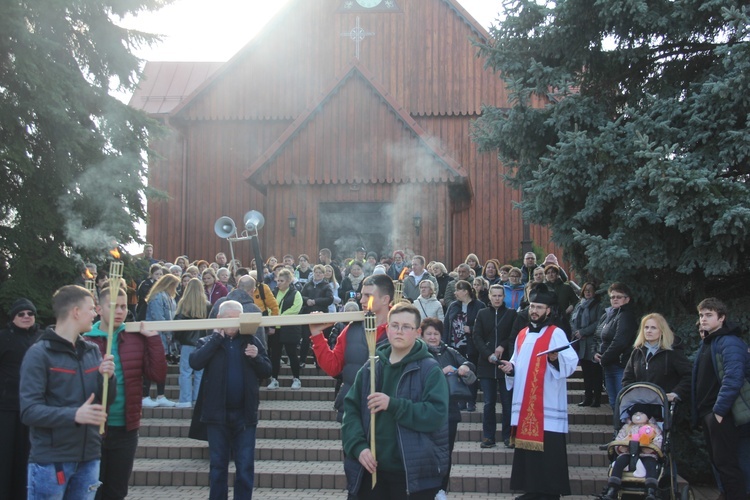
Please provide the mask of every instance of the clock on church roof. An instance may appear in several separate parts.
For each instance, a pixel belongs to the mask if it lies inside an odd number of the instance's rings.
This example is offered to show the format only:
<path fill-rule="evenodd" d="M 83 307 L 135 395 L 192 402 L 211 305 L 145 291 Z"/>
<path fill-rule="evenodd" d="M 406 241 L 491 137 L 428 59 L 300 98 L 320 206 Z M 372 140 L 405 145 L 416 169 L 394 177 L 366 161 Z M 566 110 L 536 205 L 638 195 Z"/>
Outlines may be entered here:
<path fill-rule="evenodd" d="M 401 12 L 401 11 L 395 0 L 343 0 L 339 9 L 337 10 L 340 12 Z"/>

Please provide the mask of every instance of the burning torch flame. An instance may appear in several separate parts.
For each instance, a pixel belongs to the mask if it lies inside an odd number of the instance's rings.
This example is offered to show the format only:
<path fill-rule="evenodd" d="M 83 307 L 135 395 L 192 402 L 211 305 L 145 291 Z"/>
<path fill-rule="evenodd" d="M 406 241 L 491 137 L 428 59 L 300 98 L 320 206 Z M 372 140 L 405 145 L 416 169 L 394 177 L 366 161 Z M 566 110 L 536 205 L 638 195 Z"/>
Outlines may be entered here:
<path fill-rule="evenodd" d="M 367 309 L 368 311 L 372 311 L 373 302 L 374 300 L 374 296 L 370 296 L 369 300 L 368 298 Z"/>
<path fill-rule="evenodd" d="M 405 267 L 404 268 L 401 272 L 398 279 L 400 280 L 398 281 L 403 281 L 406 274 L 409 268 Z"/>
<path fill-rule="evenodd" d="M 88 268 L 86 268 L 85 273 L 86 280 L 87 279 L 94 279 L 94 277 L 93 275 Z"/>
<path fill-rule="evenodd" d="M 115 249 L 110 250 L 110 254 L 116 259 L 120 259 L 120 254 L 117 248 L 113 248 Z"/>

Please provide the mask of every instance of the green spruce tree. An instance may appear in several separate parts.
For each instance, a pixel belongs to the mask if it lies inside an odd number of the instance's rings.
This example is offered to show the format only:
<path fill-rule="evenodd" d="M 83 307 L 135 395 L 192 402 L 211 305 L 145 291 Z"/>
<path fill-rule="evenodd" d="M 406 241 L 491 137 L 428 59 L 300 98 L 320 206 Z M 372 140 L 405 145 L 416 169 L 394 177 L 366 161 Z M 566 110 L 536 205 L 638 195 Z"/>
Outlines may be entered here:
<path fill-rule="evenodd" d="M 505 80 L 512 95 L 509 107 L 485 107 L 473 130 L 473 138 L 484 151 L 497 151 L 507 170 L 507 181 L 523 191 L 522 210 L 527 221 L 552 227 L 554 240 L 565 249 L 565 256 L 580 274 L 606 283 L 619 279 L 632 285 L 642 305 L 667 311 L 684 306 L 691 309 L 707 292 L 728 296 L 747 293 L 745 284 L 750 276 L 750 123 L 750 6 L 741 0 L 691 1 L 687 2 L 631 0 L 513 0 L 504 2 L 503 20 L 490 29 L 491 42 L 478 45 L 480 57 Z"/>
<path fill-rule="evenodd" d="M 125 243 L 137 238 L 135 223 L 145 217 L 143 195 L 149 195 L 145 182 L 149 138 L 158 130 L 155 122 L 109 95 L 110 89 L 133 90 L 139 76 L 139 61 L 131 49 L 158 40 L 154 36 L 120 27 L 117 22 L 127 15 L 161 8 L 173 0 L 4 0 L 0 20 L 0 164 L 3 188 L 0 192 L 0 307 L 4 311 L 9 303 L 22 295 L 31 299 L 48 319 L 51 293 L 61 285 L 70 283 L 78 276 L 82 259 L 102 259 L 114 242 Z"/>

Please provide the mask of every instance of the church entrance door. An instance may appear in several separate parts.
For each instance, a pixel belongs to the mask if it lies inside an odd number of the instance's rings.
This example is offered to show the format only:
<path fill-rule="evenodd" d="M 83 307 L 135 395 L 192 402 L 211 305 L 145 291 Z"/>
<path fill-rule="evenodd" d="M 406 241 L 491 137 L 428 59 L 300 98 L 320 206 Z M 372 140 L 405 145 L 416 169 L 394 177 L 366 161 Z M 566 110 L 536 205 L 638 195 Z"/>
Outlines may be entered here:
<path fill-rule="evenodd" d="M 336 260 L 352 258 L 357 248 L 363 246 L 368 252 L 372 251 L 377 253 L 378 257 L 382 256 L 384 252 L 392 252 L 393 208 L 392 203 L 357 202 L 359 203 L 319 203 L 319 248 L 330 248 Z"/>

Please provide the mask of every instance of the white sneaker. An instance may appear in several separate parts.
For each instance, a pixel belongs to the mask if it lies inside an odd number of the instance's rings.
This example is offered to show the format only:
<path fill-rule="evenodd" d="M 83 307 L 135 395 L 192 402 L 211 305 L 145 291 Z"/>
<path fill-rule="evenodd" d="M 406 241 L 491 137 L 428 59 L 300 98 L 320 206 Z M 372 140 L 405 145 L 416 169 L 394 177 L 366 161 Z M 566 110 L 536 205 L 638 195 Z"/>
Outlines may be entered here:
<path fill-rule="evenodd" d="M 279 388 L 279 384 L 277 380 L 274 378 L 270 378 L 271 382 L 268 384 L 267 389 L 277 389 Z"/>
<path fill-rule="evenodd" d="M 296 390 L 301 389 L 302 385 L 301 386 L 301 382 L 298 378 L 294 378 L 291 387 L 291 389 Z"/>
<path fill-rule="evenodd" d="M 156 401 L 155 401 L 149 397 L 144 397 L 142 403 L 142 407 L 147 408 L 153 408 L 159 406 Z"/>
<path fill-rule="evenodd" d="M 179 402 L 174 406 L 177 408 L 190 408 L 192 407 L 192 403 L 190 402 Z"/>
<path fill-rule="evenodd" d="M 166 398 L 165 396 L 161 395 L 162 396 L 157 396 L 155 403 L 156 406 L 161 407 L 175 407 L 177 403 L 174 402 Z"/>
<path fill-rule="evenodd" d="M 447 500 L 447 495 L 445 491 L 441 489 L 436 495 L 435 498 L 435 500 Z"/>

